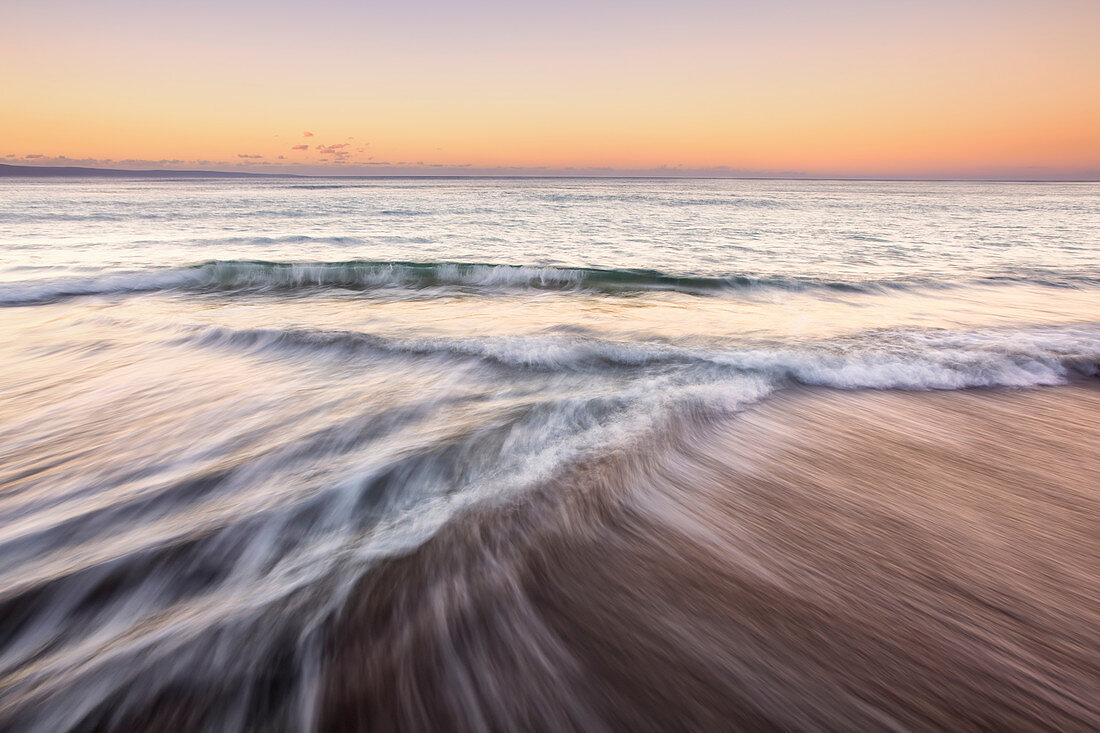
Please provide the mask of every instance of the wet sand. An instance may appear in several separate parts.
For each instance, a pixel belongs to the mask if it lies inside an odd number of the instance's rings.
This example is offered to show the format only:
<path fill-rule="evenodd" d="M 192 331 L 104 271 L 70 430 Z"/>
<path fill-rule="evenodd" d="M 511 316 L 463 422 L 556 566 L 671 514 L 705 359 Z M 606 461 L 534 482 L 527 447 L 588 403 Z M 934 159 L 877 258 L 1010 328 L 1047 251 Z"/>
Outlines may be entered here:
<path fill-rule="evenodd" d="M 365 576 L 329 633 L 319 721 L 322 729 L 483 730 L 718 730 L 731 728 L 805 730 L 1083 730 L 1100 728 L 1100 410 L 1100 389 L 1076 386 L 1021 391 L 979 390 L 939 393 L 786 391 L 720 425 L 685 418 L 647 446 L 589 462 L 520 501 L 466 516 L 413 554 L 378 566 Z"/>

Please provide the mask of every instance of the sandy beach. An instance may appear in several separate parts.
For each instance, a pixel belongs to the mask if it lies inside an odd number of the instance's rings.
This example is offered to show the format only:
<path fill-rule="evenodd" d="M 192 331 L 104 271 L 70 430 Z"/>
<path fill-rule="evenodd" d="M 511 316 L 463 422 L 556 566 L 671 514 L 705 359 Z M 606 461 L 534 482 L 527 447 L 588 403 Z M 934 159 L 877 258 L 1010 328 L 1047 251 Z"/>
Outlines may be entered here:
<path fill-rule="evenodd" d="M 1100 391 L 1090 385 L 1022 391 L 974 390 L 943 393 L 787 391 L 721 425 L 679 426 L 663 445 L 604 459 L 561 478 L 535 498 L 465 517 L 411 556 L 387 563 L 364 577 L 332 636 L 322 727 L 433 729 L 453 724 L 470 729 L 762 729 L 958 730 L 1093 729 L 1100 725 L 1100 564 L 1100 426 Z"/>

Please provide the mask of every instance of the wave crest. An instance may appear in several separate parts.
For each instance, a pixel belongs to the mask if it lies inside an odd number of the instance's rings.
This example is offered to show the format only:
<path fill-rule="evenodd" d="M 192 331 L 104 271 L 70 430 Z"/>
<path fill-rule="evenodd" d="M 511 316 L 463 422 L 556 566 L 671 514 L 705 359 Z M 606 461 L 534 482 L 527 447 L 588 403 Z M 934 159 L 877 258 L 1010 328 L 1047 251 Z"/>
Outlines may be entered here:
<path fill-rule="evenodd" d="M 96 276 L 15 282 L 0 285 L 0 306 L 21 306 L 48 303 L 79 296 L 167 292 L 210 293 L 253 293 L 299 291 L 409 289 L 447 288 L 488 293 L 537 290 L 627 295 L 648 292 L 672 292 L 700 296 L 718 296 L 756 290 L 880 293 L 892 291 L 950 287 L 960 284 L 928 277 L 915 277 L 869 280 L 844 280 L 805 276 L 707 275 L 673 274 L 650 269 L 497 264 L 441 261 L 435 262 L 350 260 L 341 262 L 279 262 L 256 260 L 217 260 L 184 267 L 161 268 Z M 1086 275 L 1068 275 L 1045 270 L 983 276 L 972 282 L 996 285 L 1028 284 L 1061 288 L 1099 285 L 1100 279 Z"/>
<path fill-rule="evenodd" d="M 669 291 L 700 295 L 757 287 L 798 290 L 816 287 L 858 291 L 874 287 L 858 283 L 828 282 L 804 278 L 756 278 L 744 276 L 720 277 L 674 275 L 648 269 L 613 269 L 451 262 L 375 261 L 362 260 L 310 263 L 227 260 L 206 262 L 188 267 L 162 269 L 89 278 L 10 284 L 0 294 L 0 303 L 8 305 L 30 305 L 83 295 L 101 295 L 165 291 L 208 292 L 255 292 L 315 289 L 373 290 L 387 288 L 420 289 L 434 287 L 450 287 L 486 290 L 525 290 L 592 291 L 612 294 L 651 291 Z"/>

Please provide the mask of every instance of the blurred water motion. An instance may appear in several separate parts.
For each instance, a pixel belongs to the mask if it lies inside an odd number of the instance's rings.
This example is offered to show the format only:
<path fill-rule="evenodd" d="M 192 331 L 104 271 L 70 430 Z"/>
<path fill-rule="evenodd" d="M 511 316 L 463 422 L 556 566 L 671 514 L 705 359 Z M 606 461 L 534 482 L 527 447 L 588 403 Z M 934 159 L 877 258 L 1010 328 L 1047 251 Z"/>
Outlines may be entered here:
<path fill-rule="evenodd" d="M 23 730 L 636 729 L 1094 729 L 1100 727 L 1100 434 L 1095 377 L 1100 367 L 1100 185 L 531 180 L 338 182 L 320 189 L 284 182 L 0 182 L 0 555 L 0 727 Z"/>

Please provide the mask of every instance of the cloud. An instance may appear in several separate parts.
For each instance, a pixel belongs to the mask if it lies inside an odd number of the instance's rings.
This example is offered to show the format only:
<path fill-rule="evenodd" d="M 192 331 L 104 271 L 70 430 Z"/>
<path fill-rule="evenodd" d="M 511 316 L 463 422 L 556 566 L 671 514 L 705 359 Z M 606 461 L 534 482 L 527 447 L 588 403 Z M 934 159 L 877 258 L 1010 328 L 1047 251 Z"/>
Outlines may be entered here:
<path fill-rule="evenodd" d="M 281 160 L 285 159 L 285 156 L 283 155 L 277 155 L 278 159 Z"/>
<path fill-rule="evenodd" d="M 238 158 L 253 159 L 262 159 L 263 157 L 262 155 L 242 154 L 237 155 Z"/>
<path fill-rule="evenodd" d="M 315 150 L 322 156 L 334 156 L 336 163 L 342 163 L 347 161 L 352 153 L 348 150 L 343 149 L 349 147 L 349 143 L 339 143 L 330 145 L 319 145 L 315 146 Z M 323 157 L 322 160 L 328 160 L 328 157 Z"/>
<path fill-rule="evenodd" d="M 298 145 L 292 146 L 291 150 L 297 150 L 304 151 L 309 149 L 309 146 L 305 144 L 301 144 L 303 145 Z"/>
<path fill-rule="evenodd" d="M 40 154 L 29 154 L 24 156 L 25 159 L 36 159 L 45 157 L 44 155 Z"/>
<path fill-rule="evenodd" d="M 304 132 L 303 133 L 303 137 L 313 137 L 314 135 L 312 132 L 306 131 Z"/>

